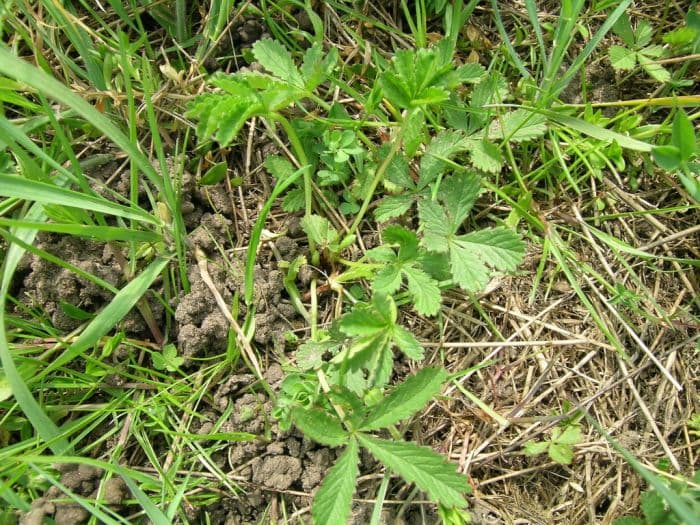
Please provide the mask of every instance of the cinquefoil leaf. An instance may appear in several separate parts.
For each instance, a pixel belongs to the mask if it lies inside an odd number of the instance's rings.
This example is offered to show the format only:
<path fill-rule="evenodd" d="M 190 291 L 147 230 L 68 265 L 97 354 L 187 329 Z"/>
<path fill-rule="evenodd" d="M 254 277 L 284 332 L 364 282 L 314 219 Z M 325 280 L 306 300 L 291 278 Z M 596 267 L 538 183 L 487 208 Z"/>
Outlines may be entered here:
<path fill-rule="evenodd" d="M 314 498 L 312 509 L 313 520 L 315 525 L 341 525 L 347 523 L 351 508 L 352 496 L 355 488 L 359 462 L 358 445 L 356 439 L 351 439 L 346 449 L 327 474 Z"/>
<path fill-rule="evenodd" d="M 445 461 L 442 456 L 427 448 L 403 441 L 390 442 L 362 434 L 358 434 L 359 443 L 382 463 L 408 481 L 414 483 L 422 490 L 428 493 L 430 498 L 447 507 L 465 507 L 467 503 L 464 494 L 470 493 L 471 489 L 465 477 L 457 473 L 456 466 Z"/>
<path fill-rule="evenodd" d="M 292 416 L 297 427 L 307 436 L 315 441 L 324 445 L 335 447 L 345 444 L 348 439 L 348 434 L 337 419 L 329 417 L 322 409 L 306 409 L 297 407 L 292 410 Z"/>
<path fill-rule="evenodd" d="M 518 109 L 493 120 L 488 132 L 488 138 L 492 140 L 507 140 L 515 142 L 520 142 L 537 138 L 541 136 L 546 132 L 545 117 L 541 115 L 522 109 Z"/>
<path fill-rule="evenodd" d="M 442 368 L 427 367 L 421 370 L 396 387 L 390 394 L 374 407 L 362 426 L 360 430 L 377 430 L 397 423 L 411 416 L 419 410 L 439 392 L 447 377 L 447 372 Z"/>
<path fill-rule="evenodd" d="M 269 39 L 262 39 L 253 44 L 252 51 L 255 58 L 266 70 L 281 79 L 299 88 L 304 88 L 304 82 L 299 71 L 286 48 L 282 44 L 275 40 Z"/>

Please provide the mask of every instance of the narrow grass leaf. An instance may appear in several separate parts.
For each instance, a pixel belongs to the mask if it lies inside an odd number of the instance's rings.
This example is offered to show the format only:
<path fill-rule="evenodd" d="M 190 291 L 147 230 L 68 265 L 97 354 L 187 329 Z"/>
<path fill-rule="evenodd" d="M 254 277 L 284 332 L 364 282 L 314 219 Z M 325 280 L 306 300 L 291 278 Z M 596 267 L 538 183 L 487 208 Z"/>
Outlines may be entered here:
<path fill-rule="evenodd" d="M 147 158 L 129 138 L 112 122 L 94 107 L 53 77 L 16 56 L 5 47 L 0 46 L 0 73 L 24 83 L 45 95 L 73 109 L 95 127 L 102 132 L 128 155 L 158 189 L 162 189 L 162 179 L 157 173 Z"/>
<path fill-rule="evenodd" d="M 697 515 L 679 495 L 670 488 L 657 476 L 652 473 L 627 450 L 608 434 L 592 416 L 587 413 L 584 414 L 587 420 L 613 447 L 617 452 L 621 454 L 634 470 L 638 472 L 665 500 L 673 511 L 684 523 L 691 524 L 697 523 Z"/>
<path fill-rule="evenodd" d="M 442 456 L 427 448 L 403 441 L 392 442 L 380 439 L 364 434 L 358 434 L 359 443 L 382 463 L 408 481 L 414 483 L 422 490 L 428 493 L 430 499 L 448 507 L 465 507 L 467 503 L 464 495 L 470 493 L 471 489 L 465 477 L 457 473 L 456 466 L 447 462 Z"/>
<path fill-rule="evenodd" d="M 347 523 L 351 508 L 352 498 L 356 483 L 356 479 L 358 475 L 359 449 L 357 442 L 354 438 L 349 441 L 347 448 L 327 474 L 314 498 L 312 509 L 313 520 L 315 525 L 341 525 Z"/>
<path fill-rule="evenodd" d="M 329 416 L 322 409 L 312 409 L 296 408 L 292 410 L 292 416 L 297 427 L 306 435 L 315 441 L 324 445 L 334 447 L 342 445 L 346 443 L 348 439 L 348 434 L 338 420 Z"/>
<path fill-rule="evenodd" d="M 77 192 L 50 184 L 39 182 L 16 176 L 0 174 L 0 196 L 13 197 L 46 204 L 61 205 L 75 208 L 91 210 L 100 213 L 104 213 L 154 224 L 158 224 L 158 220 L 152 215 L 143 210 L 129 207 L 114 203 L 105 199 Z"/>
<path fill-rule="evenodd" d="M 635 151 L 648 152 L 652 151 L 652 145 L 647 143 L 597 125 L 593 124 L 582 119 L 547 110 L 538 110 L 550 119 L 560 124 L 597 139 L 608 142 L 617 142 L 621 147 Z"/>
<path fill-rule="evenodd" d="M 5 303 L 15 270 L 26 250 L 15 244 L 11 244 L 6 252 L 2 272 L 2 282 L 0 286 L 0 361 L 16 402 L 39 436 L 48 443 L 50 449 L 56 454 L 64 454 L 72 451 L 72 447 L 55 423 L 51 420 L 34 398 L 15 364 L 5 331 Z M 37 221 L 45 219 L 43 208 L 40 204 L 34 204 L 24 217 L 30 220 Z M 31 244 L 37 234 L 37 230 L 21 229 L 16 232 L 16 236 L 27 244 Z"/>
<path fill-rule="evenodd" d="M 160 235 L 154 232 L 107 226 L 95 226 L 89 225 L 35 222 L 5 219 L 0 217 L 0 226 L 16 228 L 26 228 L 57 233 L 69 234 L 74 236 L 92 238 L 106 242 L 117 241 L 150 242 L 156 242 L 161 239 Z"/>
<path fill-rule="evenodd" d="M 361 430 L 376 430 L 387 427 L 411 416 L 419 410 L 440 391 L 443 384 L 447 379 L 447 372 L 442 368 L 427 367 L 423 369 L 403 382 L 378 404 L 373 409 L 362 425 Z"/>
<path fill-rule="evenodd" d="M 153 282 L 170 261 L 165 258 L 157 258 L 149 266 L 117 293 L 113 299 L 88 325 L 68 349 L 43 370 L 42 376 L 68 363 L 82 354 L 88 349 L 97 343 L 100 338 L 106 334 L 135 306 L 138 301 L 147 291 Z"/>
<path fill-rule="evenodd" d="M 278 180 L 270 196 L 261 209 L 255 224 L 252 230 L 246 257 L 246 262 L 244 288 L 245 289 L 244 298 L 247 306 L 252 306 L 254 298 L 254 274 L 255 262 L 257 251 L 265 221 L 276 199 L 292 184 L 303 174 L 307 167 L 304 166 L 285 179 Z"/>

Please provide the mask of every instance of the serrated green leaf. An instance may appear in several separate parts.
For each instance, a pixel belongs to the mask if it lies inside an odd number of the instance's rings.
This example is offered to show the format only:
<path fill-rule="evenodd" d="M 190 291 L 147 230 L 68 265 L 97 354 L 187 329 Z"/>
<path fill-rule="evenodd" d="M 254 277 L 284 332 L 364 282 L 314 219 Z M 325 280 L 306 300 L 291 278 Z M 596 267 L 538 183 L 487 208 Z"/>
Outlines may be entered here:
<path fill-rule="evenodd" d="M 306 409 L 297 407 L 292 410 L 292 415 L 295 425 L 308 437 L 317 442 L 328 446 L 335 447 L 345 444 L 348 440 L 348 434 L 343 427 L 340 421 L 327 415 L 322 409 Z"/>
<path fill-rule="evenodd" d="M 424 235 L 421 243 L 429 250 L 441 253 L 449 251 L 449 245 L 448 238 L 453 232 L 445 210 L 437 202 L 424 200 L 419 202 L 419 215 L 420 221 L 424 230 Z"/>
<path fill-rule="evenodd" d="M 404 153 L 408 158 L 412 158 L 416 153 L 418 147 L 422 145 L 425 139 L 425 115 L 423 111 L 415 110 L 410 112 L 406 121 L 404 124 L 405 128 L 403 139 Z"/>
<path fill-rule="evenodd" d="M 582 439 L 581 429 L 579 425 L 568 425 L 563 431 L 558 427 L 554 429 L 552 436 L 552 441 L 558 443 L 562 444 L 575 445 L 579 443 Z"/>
<path fill-rule="evenodd" d="M 392 337 L 394 342 L 397 346 L 408 358 L 418 361 L 424 359 L 424 350 L 414 335 L 400 325 L 395 325 L 393 328 Z"/>
<path fill-rule="evenodd" d="M 678 109 L 674 117 L 672 128 L 672 144 L 678 148 L 681 160 L 686 163 L 695 152 L 698 147 L 694 128 L 687 115 L 682 109 Z"/>
<path fill-rule="evenodd" d="M 421 315 L 432 316 L 436 315 L 440 309 L 441 297 L 440 289 L 437 282 L 421 269 L 414 266 L 405 266 L 403 271 L 408 283 L 408 290 L 411 295 L 416 309 Z"/>
<path fill-rule="evenodd" d="M 648 524 L 653 525 L 661 524 L 669 513 L 666 508 L 663 498 L 657 491 L 649 490 L 642 494 L 640 503 L 640 507 L 645 517 Z"/>
<path fill-rule="evenodd" d="M 550 443 L 548 450 L 548 454 L 550 458 L 554 461 L 558 463 L 567 465 L 572 463 L 573 459 L 573 449 L 571 445 L 558 443 Z"/>
<path fill-rule="evenodd" d="M 631 25 L 628 13 L 622 13 L 622 15 L 617 19 L 613 25 L 613 32 L 621 38 L 628 47 L 632 47 L 636 44 L 634 31 Z"/>
<path fill-rule="evenodd" d="M 465 477 L 457 473 L 456 466 L 446 462 L 442 456 L 427 448 L 403 441 L 390 442 L 362 434 L 358 434 L 359 443 L 382 463 L 408 481 L 414 483 L 422 490 L 428 493 L 430 499 L 448 507 L 465 507 L 467 503 L 464 494 L 470 493 L 471 489 Z"/>
<path fill-rule="evenodd" d="M 352 311 L 346 314 L 340 319 L 339 324 L 340 330 L 344 333 L 350 336 L 362 336 L 373 335 L 388 328 L 385 320 L 377 316 L 373 309 L 366 305 L 359 304 L 355 306 Z"/>
<path fill-rule="evenodd" d="M 386 397 L 380 403 L 374 407 L 362 425 L 361 430 L 377 430 L 397 423 L 411 416 L 419 410 L 439 392 L 442 386 L 447 379 L 447 372 L 442 368 L 435 368 L 429 367 L 423 369 L 400 384 Z"/>
<path fill-rule="evenodd" d="M 501 170 L 504 160 L 498 147 L 494 144 L 485 140 L 470 140 L 469 145 L 470 158 L 472 165 L 477 169 L 489 173 L 497 173 Z"/>
<path fill-rule="evenodd" d="M 634 31 L 635 38 L 635 42 L 638 48 L 643 48 L 647 46 L 651 41 L 653 34 L 653 29 L 650 23 L 643 19 L 638 22 L 636 29 Z"/>
<path fill-rule="evenodd" d="M 282 205 L 283 210 L 289 213 L 298 211 L 304 208 L 305 202 L 305 197 L 303 188 L 293 188 L 286 194 L 283 200 Z"/>
<path fill-rule="evenodd" d="M 530 440 L 530 441 L 526 442 L 523 450 L 525 454 L 529 456 L 533 456 L 541 454 L 547 451 L 549 444 L 548 442 L 538 442 Z"/>
<path fill-rule="evenodd" d="M 460 83 L 474 83 L 479 81 L 485 73 L 485 69 L 479 64 L 474 62 L 475 63 L 470 63 L 459 66 L 455 71 L 456 75 L 455 76 Z"/>
<path fill-rule="evenodd" d="M 410 175 L 410 170 L 408 162 L 403 154 L 398 151 L 391 160 L 387 168 L 384 180 L 392 184 L 399 186 L 404 189 L 415 189 L 415 184 Z M 385 145 L 378 150 L 378 158 L 384 158 L 388 153 L 387 145 Z"/>
<path fill-rule="evenodd" d="M 410 195 L 396 195 L 386 197 L 378 204 L 374 212 L 375 217 L 378 222 L 385 222 L 392 218 L 398 217 L 406 213 L 411 207 L 414 201 L 414 197 Z"/>
<path fill-rule="evenodd" d="M 646 73 L 659 82 L 665 83 L 671 81 L 671 75 L 669 71 L 665 69 L 662 65 L 652 61 L 652 60 L 641 54 L 637 55 L 640 66 L 644 69 Z"/>
<path fill-rule="evenodd" d="M 392 294 L 400 288 L 403 279 L 401 267 L 395 264 L 390 264 L 379 271 L 376 275 L 373 281 L 373 288 L 376 292 L 386 294 Z"/>
<path fill-rule="evenodd" d="M 522 109 L 518 109 L 502 116 L 494 120 L 489 128 L 488 134 L 488 138 L 492 140 L 508 140 L 514 142 L 520 142 L 534 139 L 543 135 L 546 131 L 545 116 Z"/>
<path fill-rule="evenodd" d="M 637 56 L 636 52 L 625 47 L 614 45 L 609 48 L 608 53 L 611 64 L 614 69 L 621 70 L 631 70 L 635 67 L 637 60 Z"/>
<path fill-rule="evenodd" d="M 491 229 L 485 229 L 457 237 L 449 244 L 450 254 L 450 265 L 454 279 L 462 288 L 468 291 L 479 291 L 487 284 L 490 272 L 488 266 L 500 271 L 514 271 L 521 261 L 524 254 L 525 246 L 521 239 L 507 228 L 499 227 Z"/>
<path fill-rule="evenodd" d="M 279 180 L 285 179 L 291 176 L 296 171 L 291 162 L 287 159 L 278 155 L 267 156 L 264 162 L 264 165 L 267 171 L 274 177 Z"/>
<path fill-rule="evenodd" d="M 469 141 L 465 139 L 464 134 L 458 131 L 451 130 L 444 131 L 435 136 L 428 145 L 420 163 L 418 188 L 419 190 L 424 188 L 436 180 L 448 167 L 446 160 L 449 160 L 456 155 L 469 149 Z"/>
<path fill-rule="evenodd" d="M 440 197 L 450 218 L 450 228 L 453 233 L 457 231 L 468 215 L 477 199 L 481 190 L 480 178 L 477 174 L 469 172 L 460 172 L 442 181 L 440 189 Z"/>
<path fill-rule="evenodd" d="M 382 92 L 392 105 L 402 108 L 406 108 L 410 106 L 411 100 L 411 95 L 406 85 L 398 75 L 390 71 L 386 71 L 379 77 L 379 85 L 381 88 Z"/>
<path fill-rule="evenodd" d="M 301 223 L 302 228 L 309 237 L 311 239 L 321 247 L 328 247 L 334 243 L 338 242 L 339 234 L 327 219 L 323 217 L 315 215 L 313 215 L 302 218 Z"/>
<path fill-rule="evenodd" d="M 328 472 L 314 498 L 312 508 L 312 514 L 315 525 L 341 525 L 347 523 L 351 510 L 352 496 L 355 490 L 356 480 L 359 473 L 358 466 L 359 461 L 358 446 L 356 439 L 351 439 L 346 449 L 333 466 Z"/>
<path fill-rule="evenodd" d="M 280 42 L 270 39 L 263 39 L 253 43 L 252 50 L 253 54 L 256 60 L 268 71 L 279 78 L 299 88 L 304 88 L 304 82 L 290 54 L 287 50 Z"/>

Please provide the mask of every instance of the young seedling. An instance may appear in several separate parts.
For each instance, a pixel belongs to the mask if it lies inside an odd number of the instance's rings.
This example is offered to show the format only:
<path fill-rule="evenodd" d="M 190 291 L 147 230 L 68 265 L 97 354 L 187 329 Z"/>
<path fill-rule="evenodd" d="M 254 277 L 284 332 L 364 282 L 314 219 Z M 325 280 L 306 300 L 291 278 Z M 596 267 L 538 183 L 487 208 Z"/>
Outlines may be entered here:
<path fill-rule="evenodd" d="M 640 20 L 635 28 L 632 27 L 629 17 L 625 12 L 618 20 L 613 29 L 614 33 L 622 39 L 624 46 L 616 45 L 611 46 L 609 50 L 609 56 L 612 67 L 617 70 L 631 71 L 638 65 L 650 76 L 660 82 L 668 82 L 671 78 L 671 73 L 655 61 L 662 57 L 664 50 L 662 46 L 651 44 L 654 28 L 645 20 Z"/>
<path fill-rule="evenodd" d="M 561 464 L 571 464 L 574 455 L 573 446 L 579 443 L 582 438 L 580 425 L 575 424 L 564 427 L 555 427 L 552 432 L 550 439 L 543 441 L 529 441 L 525 444 L 524 451 L 526 455 L 531 456 L 538 455 L 547 452 L 550 458 L 554 461 Z"/>

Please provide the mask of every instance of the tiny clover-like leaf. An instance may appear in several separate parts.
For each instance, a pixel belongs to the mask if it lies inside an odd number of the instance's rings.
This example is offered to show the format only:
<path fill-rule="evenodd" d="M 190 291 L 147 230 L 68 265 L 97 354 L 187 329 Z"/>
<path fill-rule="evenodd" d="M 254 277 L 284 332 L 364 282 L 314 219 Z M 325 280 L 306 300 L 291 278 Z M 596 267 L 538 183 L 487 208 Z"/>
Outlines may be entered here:
<path fill-rule="evenodd" d="M 343 427 L 339 420 L 331 417 L 322 410 L 315 408 L 310 409 L 297 407 L 292 410 L 292 416 L 297 427 L 307 436 L 313 440 L 324 445 L 335 447 L 345 444 L 348 440 L 348 434 Z"/>
<path fill-rule="evenodd" d="M 255 58 L 266 70 L 281 79 L 301 89 L 304 85 L 304 81 L 288 50 L 278 41 L 270 39 L 261 39 L 253 44 L 252 51 Z"/>
<path fill-rule="evenodd" d="M 359 461 L 359 448 L 356 440 L 352 438 L 349 442 L 347 448 L 328 472 L 314 498 L 312 506 L 312 517 L 315 525 L 341 525 L 347 523 L 351 508 L 352 498 L 356 484 L 356 479 L 359 473 L 358 465 Z"/>
<path fill-rule="evenodd" d="M 572 446 L 567 444 L 551 442 L 548 449 L 548 454 L 551 459 L 556 462 L 562 464 L 571 464 L 573 460 L 573 455 L 574 455 Z"/>
<path fill-rule="evenodd" d="M 465 507 L 467 503 L 464 495 L 471 492 L 471 488 L 466 478 L 456 472 L 456 466 L 445 461 L 442 456 L 427 448 L 403 441 L 388 441 L 376 438 L 361 433 L 357 435 L 361 445 L 388 468 L 394 471 L 406 480 L 414 483 L 422 490 L 426 492 L 432 500 L 448 507 Z"/>
<path fill-rule="evenodd" d="M 360 430 L 377 430 L 394 424 L 413 415 L 438 393 L 447 378 L 447 372 L 442 368 L 427 367 L 423 369 L 400 384 L 386 397 L 374 407 L 362 425 Z"/>
<path fill-rule="evenodd" d="M 582 441 L 581 427 L 578 425 L 570 425 L 563 429 L 557 427 L 553 430 L 552 437 L 552 442 L 561 443 L 559 444 L 575 445 Z"/>
<path fill-rule="evenodd" d="M 398 245 L 398 254 L 385 245 L 368 253 L 368 258 L 386 264 L 377 274 L 373 282 L 374 290 L 381 294 L 393 294 L 401 285 L 405 277 L 408 283 L 408 290 L 418 312 L 424 315 L 435 315 L 439 309 L 440 303 L 440 290 L 437 282 L 423 269 L 419 258 L 420 254 L 418 248 L 419 242 L 415 233 L 398 226 L 388 226 L 383 233 L 383 240 L 388 244 Z"/>

